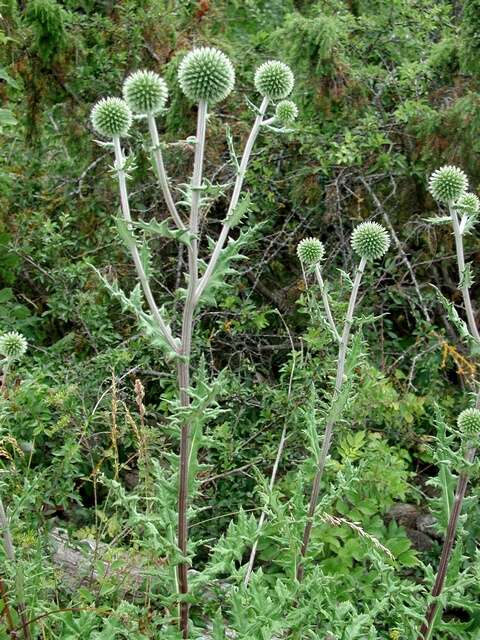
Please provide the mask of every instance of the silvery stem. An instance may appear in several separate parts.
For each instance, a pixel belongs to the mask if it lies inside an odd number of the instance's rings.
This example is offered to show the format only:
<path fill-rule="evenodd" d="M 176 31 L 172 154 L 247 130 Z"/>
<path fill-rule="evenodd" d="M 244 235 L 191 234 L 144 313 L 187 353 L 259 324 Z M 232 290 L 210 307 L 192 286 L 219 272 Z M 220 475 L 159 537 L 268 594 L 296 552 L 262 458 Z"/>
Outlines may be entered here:
<path fill-rule="evenodd" d="M 335 419 L 331 418 L 327 423 L 315 477 L 313 482 L 306 524 L 305 526 L 301 550 L 301 558 L 297 570 L 297 580 L 302 581 L 304 573 L 304 559 L 307 552 L 313 525 L 313 520 L 319 496 L 321 482 L 328 454 L 330 449 Z M 337 369 L 334 393 L 333 402 L 338 398 L 344 381 L 344 374 L 346 357 L 349 339 L 357 297 L 366 262 L 365 258 L 362 258 L 356 272 L 348 306 L 338 353 Z"/>
<path fill-rule="evenodd" d="M 230 229 L 229 218 L 237 206 L 242 189 L 245 176 L 252 150 L 262 124 L 265 113 L 269 103 L 268 98 L 264 97 L 245 146 L 235 183 L 234 188 L 225 220 L 222 226 L 221 232 L 213 251 L 205 272 L 199 281 L 196 293 L 196 300 L 198 301 L 207 285 L 214 270 L 228 236 Z"/>
<path fill-rule="evenodd" d="M 315 272 L 317 280 L 320 290 L 324 307 L 328 322 L 333 333 L 337 341 L 340 342 L 341 340 L 340 336 L 336 327 L 334 319 L 331 310 L 328 295 L 326 291 L 320 267 L 318 264 L 315 267 Z"/>
<path fill-rule="evenodd" d="M 153 114 L 148 114 L 148 123 L 152 144 L 152 151 L 158 179 L 166 204 L 170 214 L 178 228 L 182 230 L 186 228 L 178 213 L 177 209 L 170 190 L 169 182 L 165 167 L 155 118 Z"/>
<path fill-rule="evenodd" d="M 15 572 L 15 584 L 17 604 L 17 609 L 21 622 L 24 636 L 24 640 L 30 640 L 31 636 L 26 614 L 23 574 L 21 569 L 16 563 L 14 546 L 9 524 L 1 497 L 0 498 L 0 528 L 3 534 L 4 546 L 6 556 L 14 568 Z"/>
<path fill-rule="evenodd" d="M 198 108 L 196 142 L 192 183 L 192 191 L 189 230 L 194 237 L 188 248 L 189 281 L 183 315 L 180 359 L 177 368 L 177 374 L 181 407 L 187 407 L 191 404 L 188 392 L 190 384 L 190 362 L 194 312 L 196 303 L 195 293 L 198 275 L 198 228 L 206 131 L 207 105 L 206 101 L 200 101 Z M 180 442 L 180 462 L 178 492 L 178 529 L 177 536 L 178 546 L 183 555 L 187 555 L 188 537 L 188 523 L 187 519 L 188 501 L 188 486 L 190 443 L 190 423 L 187 421 L 182 424 Z M 186 596 L 189 590 L 188 581 L 188 566 L 186 562 L 178 564 L 177 577 L 180 595 Z M 183 638 L 188 638 L 189 616 L 189 602 L 181 602 L 179 606 L 180 616 L 180 627 Z"/>
<path fill-rule="evenodd" d="M 148 304 L 152 314 L 159 328 L 165 339 L 174 352 L 178 352 L 178 348 L 170 329 L 166 324 L 161 315 L 156 304 L 136 245 L 133 239 L 129 246 L 136 270 Z M 125 162 L 119 136 L 113 139 L 114 145 L 117 171 L 119 184 L 121 205 L 122 213 L 125 220 L 130 227 L 132 222 L 126 180 L 126 175 L 124 167 Z"/>
<path fill-rule="evenodd" d="M 465 263 L 463 241 L 457 214 L 451 206 L 450 211 L 453 225 L 456 248 L 458 267 L 459 277 L 460 283 L 464 277 Z M 480 341 L 480 334 L 477 327 L 470 296 L 470 292 L 468 286 L 460 286 L 462 294 L 469 328 L 472 335 L 476 340 Z"/>

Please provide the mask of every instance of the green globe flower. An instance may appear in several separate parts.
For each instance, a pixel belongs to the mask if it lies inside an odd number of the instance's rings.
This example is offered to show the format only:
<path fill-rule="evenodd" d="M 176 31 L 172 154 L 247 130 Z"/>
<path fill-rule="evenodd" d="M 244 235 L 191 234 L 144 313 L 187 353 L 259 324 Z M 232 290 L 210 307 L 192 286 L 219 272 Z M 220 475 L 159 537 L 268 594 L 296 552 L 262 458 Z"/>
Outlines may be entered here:
<path fill-rule="evenodd" d="M 283 100 L 277 104 L 275 114 L 275 118 L 279 121 L 284 125 L 290 125 L 295 121 L 298 116 L 298 109 L 296 105 L 293 101 L 289 100 Z"/>
<path fill-rule="evenodd" d="M 0 335 L 0 355 L 1 355 L 10 360 L 18 360 L 25 354 L 28 344 L 26 338 L 20 333 L 16 331 L 12 331 Z"/>
<path fill-rule="evenodd" d="M 360 257 L 370 261 L 381 258 L 388 250 L 390 243 L 390 236 L 383 226 L 375 222 L 364 222 L 357 226 L 354 230 L 351 237 L 351 244 L 353 249 Z"/>
<path fill-rule="evenodd" d="M 157 73 L 147 70 L 143 70 L 135 72 L 128 76 L 123 85 L 123 97 L 132 112 L 142 114 L 155 114 L 163 110 L 168 96 L 168 88 L 165 82 Z"/>
<path fill-rule="evenodd" d="M 457 424 L 460 431 L 465 437 L 470 438 L 476 438 L 480 433 L 480 411 L 475 408 L 468 408 L 460 413 L 457 419 Z"/>
<path fill-rule="evenodd" d="M 289 66 L 282 62 L 276 60 L 272 60 L 264 63 L 256 69 L 254 81 L 256 89 L 264 96 L 272 100 L 280 100 L 287 97 L 292 91 L 294 84 L 294 76 Z"/>
<path fill-rule="evenodd" d="M 480 200 L 474 193 L 468 192 L 462 195 L 455 203 L 453 206 L 454 210 L 463 215 L 467 215 L 473 217 L 477 215 L 480 209 Z"/>
<path fill-rule="evenodd" d="M 302 264 L 309 266 L 317 265 L 323 258 L 325 253 L 325 249 L 323 243 L 319 239 L 311 237 L 310 238 L 306 238 L 300 241 L 297 247 L 297 255 Z"/>
<path fill-rule="evenodd" d="M 228 57 L 216 48 L 202 47 L 194 49 L 184 57 L 179 67 L 178 76 L 181 89 L 190 100 L 197 102 L 204 100 L 210 103 L 216 103 L 226 98 L 233 89 L 235 81 L 235 72 L 232 64 Z"/>
<path fill-rule="evenodd" d="M 445 165 L 431 174 L 428 185 L 428 188 L 434 199 L 439 202 L 450 204 L 458 200 L 465 192 L 468 187 L 468 180 L 466 175 L 462 170 L 457 167 L 449 165 Z"/>
<path fill-rule="evenodd" d="M 126 102 L 120 98 L 112 97 L 102 99 L 94 105 L 91 114 L 91 121 L 94 128 L 99 134 L 107 138 L 121 137 L 127 134 L 132 122 L 132 114 Z"/>

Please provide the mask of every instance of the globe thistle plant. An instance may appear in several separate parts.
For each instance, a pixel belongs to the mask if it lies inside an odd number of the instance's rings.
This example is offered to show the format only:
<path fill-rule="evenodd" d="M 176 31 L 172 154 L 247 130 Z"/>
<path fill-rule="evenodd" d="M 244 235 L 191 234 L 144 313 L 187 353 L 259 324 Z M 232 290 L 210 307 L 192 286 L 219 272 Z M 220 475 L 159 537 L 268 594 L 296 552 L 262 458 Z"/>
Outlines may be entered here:
<path fill-rule="evenodd" d="M 467 439 L 472 439 L 477 438 L 480 434 L 480 411 L 476 408 L 467 408 L 458 415 L 457 424 L 460 431 Z"/>
<path fill-rule="evenodd" d="M 297 250 L 297 255 L 302 264 L 306 266 L 312 266 L 318 264 L 323 259 L 325 251 L 323 243 L 318 238 L 305 238 L 298 243 Z"/>
<path fill-rule="evenodd" d="M 243 219 L 248 208 L 249 196 L 240 201 L 246 172 L 254 145 L 262 126 L 269 122 L 265 117 L 271 95 L 276 100 L 288 95 L 293 85 L 293 74 L 284 63 L 269 63 L 260 76 L 259 84 L 268 90 L 269 96 L 265 95 L 258 109 L 236 173 L 233 190 L 219 236 L 204 269 L 199 250 L 201 236 L 199 223 L 205 206 L 203 170 L 208 108 L 227 97 L 234 87 L 235 73 L 231 62 L 220 50 L 208 47 L 193 49 L 179 64 L 178 77 L 179 87 L 188 99 L 197 103 L 197 126 L 194 141 L 195 149 L 192 176 L 181 196 L 182 204 L 188 203 L 189 209 L 188 221 L 183 219 L 178 210 L 165 168 L 155 116 L 165 108 L 168 92 L 165 83 L 158 74 L 147 70 L 135 72 L 126 79 L 123 89 L 123 98 L 107 98 L 99 101 L 92 110 L 91 120 L 96 131 L 103 136 L 112 138 L 119 189 L 122 218 L 119 222 L 122 237 L 131 255 L 148 310 L 144 309 L 138 296 L 129 298 L 140 322 L 156 347 L 161 346 L 169 360 L 174 361 L 177 377 L 180 435 L 178 480 L 177 529 L 177 547 L 184 558 L 188 553 L 188 527 L 191 420 L 189 410 L 191 399 L 191 355 L 194 321 L 199 303 L 206 300 L 204 292 L 214 279 L 219 287 L 225 267 L 221 257 L 231 229 Z M 146 267 L 145 255 L 148 251 L 148 242 L 143 247 L 145 253 L 140 252 L 134 233 L 135 225 L 145 228 L 146 222 L 132 220 L 130 207 L 126 168 L 128 163 L 121 145 L 121 137 L 127 133 L 132 123 L 132 113 L 146 116 L 150 135 L 152 158 L 156 175 L 168 209 L 177 229 L 166 228 L 167 221 L 163 221 L 152 232 L 178 239 L 186 244 L 188 256 L 185 278 L 187 286 L 182 315 L 175 324 L 180 328 L 177 336 L 165 319 L 163 309 L 157 305 Z M 176 567 L 178 589 L 179 623 L 183 638 L 189 637 L 189 590 L 188 563 L 182 560 Z M 125 300 L 127 295 L 103 281 L 115 296 Z"/>
<path fill-rule="evenodd" d="M 281 100 L 290 94 L 294 85 L 294 77 L 293 73 L 288 65 L 278 60 L 272 60 L 264 63 L 256 69 L 254 81 L 256 89 L 265 97 L 271 100 Z"/>
<path fill-rule="evenodd" d="M 457 167 L 445 165 L 430 176 L 428 188 L 437 201 L 448 205 L 455 243 L 459 281 L 458 286 L 462 293 L 464 311 L 466 316 L 466 323 L 461 320 L 457 312 L 447 300 L 440 298 L 446 312 L 450 318 L 455 317 L 455 326 L 462 326 L 462 337 L 476 347 L 480 342 L 480 335 L 470 295 L 470 288 L 472 281 L 471 266 L 466 264 L 463 241 L 464 233 L 473 223 L 479 211 L 479 200 L 475 194 L 467 192 L 468 182 L 466 174 Z M 437 572 L 431 593 L 431 602 L 427 606 L 424 620 L 420 628 L 417 640 L 429 640 L 433 637 L 435 624 L 442 618 L 438 615 L 439 597 L 442 593 L 455 541 L 456 534 L 469 479 L 468 467 L 458 475 L 453 505 L 451 509 Z M 467 465 L 472 463 L 475 459 L 478 437 L 480 433 L 480 391 L 476 389 L 476 406 L 462 411 L 457 419 L 457 426 L 464 440 L 465 448 L 464 458 Z M 448 218 L 440 218 L 441 223 L 448 222 Z"/>
<path fill-rule="evenodd" d="M 0 335 L 0 355 L 1 355 L 8 360 L 12 361 L 21 359 L 26 352 L 28 345 L 26 338 L 20 333 L 16 331 L 12 331 Z"/>
<path fill-rule="evenodd" d="M 428 187 L 430 192 L 435 200 L 440 203 L 451 204 L 459 200 L 461 196 L 465 193 L 468 187 L 468 180 L 466 175 L 462 170 L 455 166 L 450 165 L 446 165 L 432 172 L 429 180 Z"/>
<path fill-rule="evenodd" d="M 132 120 L 132 114 L 126 102 L 120 98 L 114 97 L 108 97 L 101 100 L 95 104 L 91 112 L 91 120 L 93 127 L 97 133 L 106 138 L 113 138 L 126 136 L 131 126 Z"/>
<path fill-rule="evenodd" d="M 345 368 L 351 329 L 353 324 L 355 307 L 362 278 L 366 264 L 383 256 L 388 249 L 390 242 L 390 237 L 387 231 L 380 225 L 374 222 L 365 222 L 356 227 L 352 235 L 351 243 L 354 250 L 360 258 L 356 271 L 341 334 L 337 330 L 336 323 L 330 308 L 330 303 L 325 288 L 320 268 L 317 263 L 315 267 L 315 273 L 320 290 L 328 324 L 338 344 L 337 369 L 331 407 L 338 401 L 345 382 Z M 323 474 L 326 462 L 330 449 L 335 425 L 341 417 L 338 412 L 332 411 L 326 425 L 322 445 L 318 459 L 316 472 L 312 485 L 306 523 L 305 525 L 296 576 L 299 581 L 303 579 L 305 558 L 308 550 L 314 517 L 318 502 Z M 314 239 L 307 239 L 298 246 L 299 257 L 316 259 Z"/>
<path fill-rule="evenodd" d="M 123 85 L 123 96 L 125 101 L 133 113 L 142 114 L 156 114 L 160 112 L 164 109 L 168 96 L 168 89 L 166 83 L 157 73 L 147 70 L 143 70 L 135 72 L 128 76 Z"/>
<path fill-rule="evenodd" d="M 226 98 L 233 89 L 235 81 L 235 72 L 232 64 L 228 57 L 218 49 L 207 47 L 203 47 L 192 50 L 185 56 L 179 66 L 178 75 L 180 87 L 185 95 L 194 102 L 205 101 L 209 103 L 216 103 Z"/>
<path fill-rule="evenodd" d="M 293 101 L 289 100 L 283 100 L 277 104 L 275 112 L 275 118 L 282 124 L 287 126 L 292 124 L 296 120 L 298 116 L 298 109 L 296 105 Z"/>
<path fill-rule="evenodd" d="M 358 255 L 368 261 L 372 261 L 381 258 L 388 250 L 390 243 L 390 236 L 383 226 L 375 222 L 364 222 L 357 226 L 352 233 L 351 240 L 352 247 Z"/>

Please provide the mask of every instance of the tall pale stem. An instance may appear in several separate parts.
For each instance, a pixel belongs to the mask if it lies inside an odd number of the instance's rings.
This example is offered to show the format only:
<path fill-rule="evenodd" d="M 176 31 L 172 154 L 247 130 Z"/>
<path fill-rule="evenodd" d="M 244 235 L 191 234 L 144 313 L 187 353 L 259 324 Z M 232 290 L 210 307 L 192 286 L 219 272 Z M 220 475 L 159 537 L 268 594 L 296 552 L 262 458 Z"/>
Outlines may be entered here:
<path fill-rule="evenodd" d="M 155 302 L 153 294 L 139 254 L 139 252 L 134 240 L 132 240 L 129 245 L 130 252 L 147 302 L 153 317 L 165 339 L 174 352 L 179 351 L 169 328 L 164 321 Z M 118 178 L 120 194 L 121 206 L 123 217 L 130 229 L 132 221 L 128 196 L 125 167 L 125 160 L 121 146 L 120 138 L 116 137 L 113 140 L 115 152 L 116 166 Z"/>
<path fill-rule="evenodd" d="M 200 202 L 206 130 L 207 106 L 206 101 L 201 101 L 198 107 L 196 143 L 192 183 L 191 210 L 190 214 L 189 229 L 193 237 L 188 250 L 188 266 L 189 276 L 187 296 L 184 308 L 182 324 L 181 351 L 177 371 L 181 407 L 188 407 L 190 403 L 188 390 L 190 385 L 190 363 L 193 322 L 193 318 L 196 302 L 195 294 L 198 276 L 198 233 Z M 178 546 L 182 554 L 186 557 L 188 541 L 188 523 L 187 519 L 188 501 L 188 490 L 190 435 L 190 423 L 187 421 L 182 424 L 180 442 L 180 462 L 178 492 Z M 180 594 L 185 597 L 188 593 L 188 566 L 186 562 L 178 564 L 177 575 Z M 189 604 L 183 600 L 180 604 L 180 628 L 182 632 L 183 638 L 188 638 L 189 614 Z"/>
<path fill-rule="evenodd" d="M 265 97 L 262 101 L 258 114 L 255 120 L 245 146 L 235 183 L 227 214 L 218 239 L 206 270 L 199 282 L 196 294 L 196 301 L 200 298 L 211 277 L 219 258 L 224 245 L 227 239 L 230 229 L 229 218 L 237 206 L 243 188 L 243 184 L 253 147 L 261 127 L 264 116 L 269 103 L 269 99 Z"/>
<path fill-rule="evenodd" d="M 330 448 L 335 420 L 330 418 L 327 423 L 315 477 L 313 482 L 307 518 L 303 536 L 300 561 L 297 570 L 297 580 L 302 581 L 304 574 L 304 561 L 308 548 L 312 530 L 315 511 L 318 501 L 321 483 L 326 461 Z M 366 260 L 362 258 L 356 272 L 350 298 L 338 352 L 337 369 L 333 401 L 331 402 L 335 402 L 339 395 L 343 386 L 345 365 L 348 344 L 358 292 L 365 267 Z"/>
<path fill-rule="evenodd" d="M 169 212 L 178 228 L 184 230 L 185 226 L 179 215 L 174 201 L 172 196 L 163 158 L 156 121 L 154 115 L 150 114 L 148 117 L 148 122 L 149 130 L 152 142 L 152 153 L 158 180 Z"/>
<path fill-rule="evenodd" d="M 457 214 L 453 208 L 450 208 L 455 240 L 459 278 L 460 282 L 464 279 L 465 263 L 463 241 L 463 237 L 460 231 L 460 227 Z M 473 337 L 479 341 L 480 341 L 480 336 L 474 314 L 468 285 L 466 284 L 460 287 L 462 293 L 469 329 Z"/>

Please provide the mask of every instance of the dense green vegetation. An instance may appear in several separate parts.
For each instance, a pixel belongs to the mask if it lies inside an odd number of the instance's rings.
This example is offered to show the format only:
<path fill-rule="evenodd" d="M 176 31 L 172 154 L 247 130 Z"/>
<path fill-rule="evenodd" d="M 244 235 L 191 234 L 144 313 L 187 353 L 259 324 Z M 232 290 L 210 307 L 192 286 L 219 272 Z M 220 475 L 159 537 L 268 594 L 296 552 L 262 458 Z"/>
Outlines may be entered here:
<path fill-rule="evenodd" d="M 255 68 L 273 56 L 289 64 L 297 78 L 293 95 L 300 115 L 288 133 L 260 132 L 246 180 L 252 203 L 244 225 L 251 231 L 233 271 L 210 304 L 200 307 L 193 344 L 196 388 L 217 394 L 204 416 L 190 524 L 192 638 L 416 639 L 435 574 L 458 472 L 466 469 L 455 427 L 458 413 L 472 404 L 479 346 L 469 349 L 434 289 L 462 308 L 451 227 L 427 223 L 439 210 L 427 188 L 427 176 L 442 163 L 457 164 L 468 173 L 473 190 L 480 178 L 480 2 L 476 0 L 318 0 L 307 2 L 288 0 L 64 0 L 4 0 L 0 5 L 0 332 L 18 330 L 28 339 L 28 354 L 11 369 L 0 406 L 0 490 L 9 516 L 18 566 L 25 576 L 25 601 L 34 639 L 178 638 L 175 579 L 176 469 L 179 438 L 175 369 L 101 280 L 132 291 L 137 278 L 114 221 L 120 204 L 110 148 L 96 144 L 89 117 L 92 105 L 104 95 L 119 95 L 124 78 L 139 67 L 158 71 L 169 85 L 169 109 L 158 122 L 172 185 L 181 188 L 192 168 L 196 110 L 178 88 L 177 71 L 182 57 L 195 45 L 217 46 L 229 56 L 237 70 L 235 90 L 208 118 L 205 176 L 228 187 L 212 203 L 200 226 L 204 237 L 217 238 L 233 181 L 229 139 L 239 154 L 252 124 Z M 366 270 L 359 298 L 348 402 L 333 439 L 303 583 L 294 580 L 307 503 L 338 356 L 312 279 L 304 276 L 295 250 L 302 237 L 318 236 L 327 248 L 323 269 L 336 318 L 345 314 L 356 260 L 349 244 L 353 227 L 372 218 L 395 234 L 387 257 Z M 444 597 L 445 608 L 433 638 L 480 639 L 479 471 L 474 463 Z M 164 220 L 167 214 L 150 165 L 146 127 L 138 125 L 123 144 L 136 155 L 130 183 L 132 211 L 137 218 Z M 183 299 L 177 293 L 187 252 L 171 238 L 151 241 L 154 292 L 175 322 Z M 68 578 L 55 550 L 58 540 L 82 541 L 88 567 Z M 256 568 L 248 588 L 241 587 L 261 508 L 269 513 L 259 544 Z M 0 573 L 17 627 L 15 568 L 1 548 Z M 475 276 L 480 260 L 478 234 L 465 235 L 465 254 Z M 285 425 L 287 438 L 274 491 L 267 486 Z M 0 606 L 0 639 L 11 638 L 4 597 Z M 132 566 L 148 574 L 147 586 L 133 585 Z M 479 288 L 474 279 L 470 293 L 477 309 Z"/>

